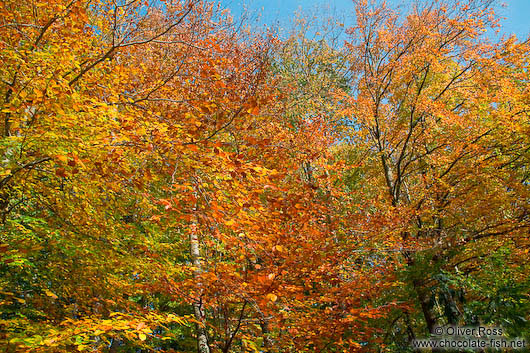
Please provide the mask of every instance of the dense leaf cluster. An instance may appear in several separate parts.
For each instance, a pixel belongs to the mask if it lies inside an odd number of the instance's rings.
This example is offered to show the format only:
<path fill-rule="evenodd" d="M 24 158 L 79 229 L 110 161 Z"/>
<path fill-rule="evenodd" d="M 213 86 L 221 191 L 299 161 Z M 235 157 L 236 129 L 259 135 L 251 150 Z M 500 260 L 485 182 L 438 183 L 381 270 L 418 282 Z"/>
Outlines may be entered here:
<path fill-rule="evenodd" d="M 507 336 L 529 338 L 530 128 L 530 44 L 512 37 L 492 42 L 483 33 L 498 26 L 492 0 L 430 1 L 411 6 L 407 14 L 364 0 L 355 1 L 356 26 L 346 30 L 334 18 L 314 28 L 310 20 L 298 19 L 296 28 L 285 39 L 266 31 L 252 31 L 217 4 L 200 0 L 5 0 L 0 5 L 0 349 L 7 352 L 408 352 L 414 339 L 426 337 L 439 325 L 481 325 L 502 327 Z"/>

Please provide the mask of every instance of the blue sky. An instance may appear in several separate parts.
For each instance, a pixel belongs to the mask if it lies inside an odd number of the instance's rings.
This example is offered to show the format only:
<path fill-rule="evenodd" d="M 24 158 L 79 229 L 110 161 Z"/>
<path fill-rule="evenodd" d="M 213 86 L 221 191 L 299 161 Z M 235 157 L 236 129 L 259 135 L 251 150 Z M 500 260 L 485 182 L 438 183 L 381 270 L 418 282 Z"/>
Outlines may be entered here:
<path fill-rule="evenodd" d="M 353 7 L 351 0 L 244 0 L 221 0 L 224 6 L 230 8 L 233 14 L 237 16 L 245 6 L 253 13 L 261 13 L 261 23 L 272 24 L 278 24 L 284 28 L 289 26 L 289 20 L 297 10 L 301 9 L 302 11 L 314 14 L 315 10 L 328 8 L 337 12 L 334 12 L 345 17 L 352 13 Z M 505 4 L 505 8 L 500 8 L 498 12 L 501 16 L 507 18 L 500 23 L 503 24 L 502 33 L 509 34 L 516 34 L 519 39 L 527 37 L 530 33 L 530 0 L 500 0 Z M 388 2 L 394 4 L 410 3 L 412 0 L 389 0 Z"/>

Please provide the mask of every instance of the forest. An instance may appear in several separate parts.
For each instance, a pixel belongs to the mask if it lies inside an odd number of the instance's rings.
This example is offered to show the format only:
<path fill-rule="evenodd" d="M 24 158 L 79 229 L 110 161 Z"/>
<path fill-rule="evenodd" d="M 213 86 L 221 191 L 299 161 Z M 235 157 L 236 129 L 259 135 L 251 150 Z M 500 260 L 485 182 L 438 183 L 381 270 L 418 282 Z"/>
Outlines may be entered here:
<path fill-rule="evenodd" d="M 235 16 L 220 3 L 206 0 L 1 0 L 0 15 L 0 350 L 4 352 L 169 352 L 195 353 L 264 352 L 413 352 L 415 340 L 431 337 L 441 327 L 499 327 L 505 339 L 530 337 L 530 38 L 491 35 L 500 29 L 499 4 L 493 0 L 422 0 L 397 8 L 382 1 L 352 0 L 352 26 L 334 17 L 295 17 L 289 30 L 253 25 L 243 16 Z"/>

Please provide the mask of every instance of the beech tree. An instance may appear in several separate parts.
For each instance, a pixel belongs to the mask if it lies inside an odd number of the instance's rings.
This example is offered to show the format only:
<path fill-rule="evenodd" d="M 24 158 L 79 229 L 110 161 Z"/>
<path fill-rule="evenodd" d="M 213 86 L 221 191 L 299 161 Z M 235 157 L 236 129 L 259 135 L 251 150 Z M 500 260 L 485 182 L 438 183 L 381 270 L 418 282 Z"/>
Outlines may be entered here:
<path fill-rule="evenodd" d="M 378 7 L 361 0 L 356 6 L 357 26 L 352 29 L 349 43 L 351 63 L 355 71 L 352 94 L 346 96 L 350 103 L 343 113 L 351 117 L 352 148 L 357 149 L 357 168 L 361 171 L 364 195 L 361 202 L 368 207 L 359 210 L 362 221 L 360 231 L 369 231 L 378 243 L 387 245 L 406 285 L 410 286 L 411 306 L 405 306 L 392 318 L 387 337 L 400 320 L 411 339 L 423 333 L 422 325 L 431 333 L 436 325 L 485 323 L 480 315 L 470 314 L 465 299 L 478 295 L 471 287 L 454 278 L 495 277 L 492 273 L 482 274 L 474 262 L 504 249 L 506 262 L 521 270 L 521 259 L 527 245 L 529 224 L 527 171 L 528 138 L 523 136 L 528 127 L 528 100 L 525 95 L 528 79 L 528 44 L 511 37 L 494 44 L 484 36 L 487 29 L 499 26 L 490 1 L 467 1 L 459 3 L 436 1 L 413 5 L 406 17 L 381 3 Z M 418 309 L 422 315 L 421 321 L 412 322 L 409 316 Z"/>

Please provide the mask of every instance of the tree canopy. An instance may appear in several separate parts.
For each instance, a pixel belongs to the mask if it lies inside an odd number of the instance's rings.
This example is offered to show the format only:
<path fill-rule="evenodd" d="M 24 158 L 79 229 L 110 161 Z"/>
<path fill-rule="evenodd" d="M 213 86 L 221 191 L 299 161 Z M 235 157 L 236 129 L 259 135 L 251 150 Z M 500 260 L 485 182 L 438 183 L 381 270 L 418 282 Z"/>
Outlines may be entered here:
<path fill-rule="evenodd" d="M 4 0 L 0 4 L 0 348 L 7 352 L 413 352 L 411 341 L 428 336 L 443 325 L 503 327 L 505 336 L 530 339 L 530 266 L 530 39 L 487 37 L 488 31 L 499 27 L 495 1 L 488 0 L 433 0 L 413 3 L 405 13 L 382 2 L 354 0 L 355 25 L 349 29 L 332 17 L 315 26 L 308 18 L 299 18 L 289 35 L 280 37 L 274 29 L 252 29 L 217 3 L 204 0 Z"/>

